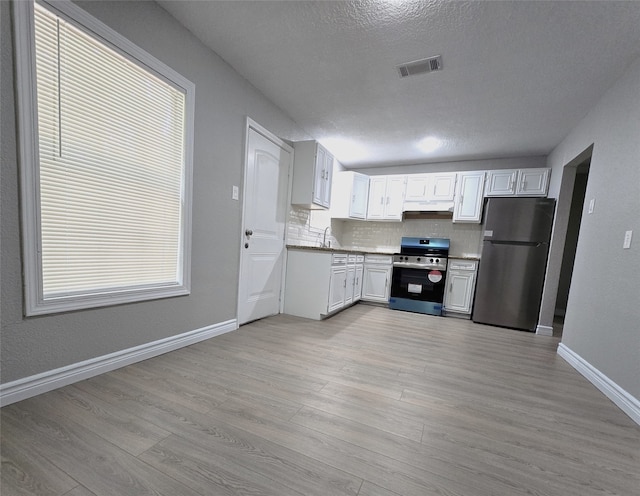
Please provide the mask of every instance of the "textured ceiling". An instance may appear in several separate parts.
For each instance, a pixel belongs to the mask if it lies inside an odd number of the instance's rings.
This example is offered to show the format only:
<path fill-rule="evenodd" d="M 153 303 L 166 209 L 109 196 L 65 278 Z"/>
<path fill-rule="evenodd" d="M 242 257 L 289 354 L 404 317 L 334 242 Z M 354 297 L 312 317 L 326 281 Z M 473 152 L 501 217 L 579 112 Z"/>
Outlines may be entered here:
<path fill-rule="evenodd" d="M 522 156 L 546 155 L 560 142 L 640 53 L 640 1 L 446 1 L 420 0 L 291 1 L 158 1 L 170 13 L 314 137 L 327 146 L 346 167 L 352 167 Z M 401 79 L 395 67 L 400 63 L 442 54 L 443 71 Z M 431 152 L 422 151 L 417 144 L 428 135 L 442 139 L 442 146 Z"/>

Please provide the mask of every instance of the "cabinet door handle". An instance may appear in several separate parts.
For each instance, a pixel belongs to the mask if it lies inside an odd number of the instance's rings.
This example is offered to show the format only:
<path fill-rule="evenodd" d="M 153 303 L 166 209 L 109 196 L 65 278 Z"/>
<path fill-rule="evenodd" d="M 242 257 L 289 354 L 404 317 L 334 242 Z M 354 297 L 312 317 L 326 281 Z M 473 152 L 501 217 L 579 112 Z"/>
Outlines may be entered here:
<path fill-rule="evenodd" d="M 381 197 L 380 202 L 381 205 L 384 205 L 384 197 Z"/>
<path fill-rule="evenodd" d="M 451 281 L 450 286 L 449 292 L 451 293 L 452 291 L 452 283 Z"/>
<path fill-rule="evenodd" d="M 388 205 L 390 202 L 390 198 L 388 195 L 386 198 L 386 204 Z"/>

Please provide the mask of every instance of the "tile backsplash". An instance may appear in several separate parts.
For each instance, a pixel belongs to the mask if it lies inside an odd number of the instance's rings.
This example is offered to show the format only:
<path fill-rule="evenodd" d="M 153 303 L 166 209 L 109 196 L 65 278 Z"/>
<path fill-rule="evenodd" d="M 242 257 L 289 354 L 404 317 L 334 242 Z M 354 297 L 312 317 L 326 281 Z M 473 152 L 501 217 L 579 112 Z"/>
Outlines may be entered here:
<path fill-rule="evenodd" d="M 289 222 L 287 234 L 287 244 L 302 246 L 321 246 L 324 240 L 330 243 L 330 247 L 341 247 L 340 240 L 342 236 L 343 223 L 340 221 L 332 221 L 329 211 L 323 210 L 312 211 L 302 208 L 291 206 L 289 214 Z M 325 228 L 330 227 L 327 231 L 325 236 Z"/>
<path fill-rule="evenodd" d="M 402 222 L 370 222 L 344 221 L 341 242 L 342 246 L 360 250 L 376 250 L 394 252 L 399 252 L 401 237 L 405 236 L 450 238 L 451 242 L 450 256 L 465 256 L 476 257 L 480 255 L 482 235 L 482 226 L 478 224 L 467 224 L 453 223 L 451 219 L 436 220 L 430 219 L 410 219 Z"/>
<path fill-rule="evenodd" d="M 344 220 L 332 220 L 328 211 L 310 211 L 303 208 L 291 207 L 289 217 L 289 223 L 287 235 L 287 244 L 306 246 L 322 246 L 325 228 L 329 226 L 326 239 L 331 242 L 331 247 L 368 251 L 383 251 L 393 253 L 399 252 L 401 237 L 405 236 L 450 238 L 451 242 L 450 256 L 465 256 L 476 257 L 480 255 L 482 236 L 482 225 L 476 224 L 453 223 L 451 219 L 406 219 L 402 222 L 384 222 Z"/>

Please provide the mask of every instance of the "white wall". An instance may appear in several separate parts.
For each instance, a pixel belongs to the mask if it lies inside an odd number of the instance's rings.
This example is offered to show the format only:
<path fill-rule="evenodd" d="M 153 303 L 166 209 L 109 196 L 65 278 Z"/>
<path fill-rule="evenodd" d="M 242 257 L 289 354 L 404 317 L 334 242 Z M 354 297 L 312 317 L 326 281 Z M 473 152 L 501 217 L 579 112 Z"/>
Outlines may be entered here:
<path fill-rule="evenodd" d="M 636 59 L 622 78 L 615 84 L 549 156 L 548 164 L 552 169 L 550 195 L 557 197 L 559 205 L 565 205 L 572 192 L 563 187 L 563 178 L 576 172 L 564 167 L 593 145 L 585 202 L 564 326 L 562 344 L 640 402 L 640 278 L 637 271 L 640 266 L 640 59 Z M 551 326 L 568 214 L 562 218 L 556 217 L 540 323 Z M 632 249 L 622 250 L 625 230 L 634 230 Z M 587 214 L 586 207 L 591 199 L 595 199 L 594 214 Z"/>
<path fill-rule="evenodd" d="M 537 156 L 533 157 L 521 157 L 458 161 L 405 165 L 353 169 L 361 173 L 372 175 L 397 174 L 428 173 L 435 172 L 448 172 L 505 169 L 532 168 L 542 168 L 547 167 L 545 156 Z"/>
<path fill-rule="evenodd" d="M 3 384 L 37 374 L 230 320 L 236 317 L 238 272 L 241 232 L 241 202 L 231 200 L 232 185 L 242 185 L 245 121 L 248 116 L 282 138 L 292 141 L 310 139 L 294 122 L 154 2 L 80 2 L 80 6 L 145 50 L 185 76 L 196 85 L 194 161 L 192 281 L 192 293 L 188 296 L 33 318 L 23 318 L 17 157 L 13 81 L 13 55 L 10 2 L 0 1 L 2 82 L 0 89 L 2 124 L 1 149 L 1 241 L 1 373 Z"/>

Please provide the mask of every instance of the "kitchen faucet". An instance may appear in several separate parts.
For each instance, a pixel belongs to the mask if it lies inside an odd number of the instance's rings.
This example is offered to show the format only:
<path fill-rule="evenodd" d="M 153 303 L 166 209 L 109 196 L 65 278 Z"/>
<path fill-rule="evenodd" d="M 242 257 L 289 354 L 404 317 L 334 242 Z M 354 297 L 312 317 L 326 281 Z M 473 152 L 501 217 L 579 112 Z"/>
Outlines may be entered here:
<path fill-rule="evenodd" d="M 330 225 L 325 228 L 323 236 L 323 241 L 321 247 L 325 248 L 329 248 L 330 246 L 330 239 L 328 243 L 328 245 L 326 241 L 327 232 L 330 228 L 331 227 Z"/>

